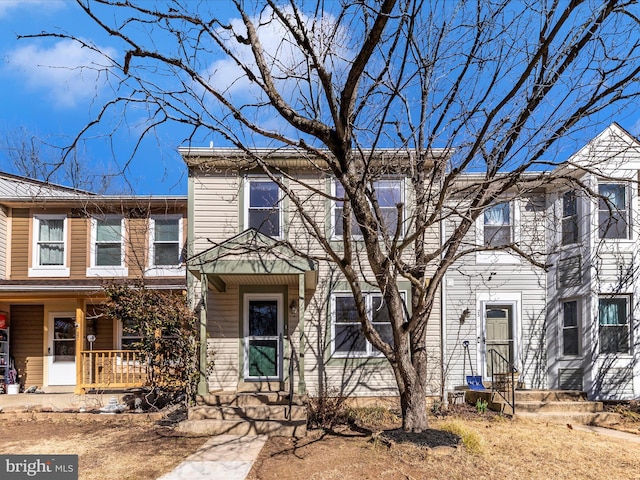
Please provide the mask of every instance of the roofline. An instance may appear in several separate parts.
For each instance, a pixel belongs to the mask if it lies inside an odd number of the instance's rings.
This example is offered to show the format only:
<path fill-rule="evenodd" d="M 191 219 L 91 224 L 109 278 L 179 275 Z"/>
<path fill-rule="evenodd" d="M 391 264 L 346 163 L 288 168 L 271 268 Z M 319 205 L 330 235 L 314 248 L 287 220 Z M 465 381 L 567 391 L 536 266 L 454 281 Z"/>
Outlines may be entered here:
<path fill-rule="evenodd" d="M 50 182 L 32 178 L 10 173 L 4 171 L 0 171 L 0 176 L 7 177 L 11 179 L 17 180 L 36 185 L 40 186 L 66 190 L 72 192 L 83 195 L 92 196 L 99 195 L 94 192 L 79 189 Z"/>

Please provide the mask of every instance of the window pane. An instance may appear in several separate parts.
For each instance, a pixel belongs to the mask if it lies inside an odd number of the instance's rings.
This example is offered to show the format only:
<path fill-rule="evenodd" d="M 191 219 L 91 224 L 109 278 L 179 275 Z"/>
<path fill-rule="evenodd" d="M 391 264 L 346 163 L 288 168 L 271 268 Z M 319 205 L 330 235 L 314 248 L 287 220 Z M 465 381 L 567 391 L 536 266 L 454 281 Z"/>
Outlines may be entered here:
<path fill-rule="evenodd" d="M 249 336 L 277 336 L 277 302 L 275 301 L 268 300 L 262 301 L 254 300 L 249 302 L 249 310 L 248 314 L 249 318 Z"/>
<path fill-rule="evenodd" d="M 485 246 L 496 247 L 509 245 L 511 242 L 511 230 L 509 226 L 501 227 L 493 227 L 485 226 L 484 229 Z"/>
<path fill-rule="evenodd" d="M 96 232 L 96 240 L 99 242 L 121 242 L 121 220 L 116 218 L 117 219 L 106 219 L 97 221 Z"/>
<path fill-rule="evenodd" d="M 179 242 L 179 225 L 178 220 L 161 220 L 157 219 L 154 221 L 155 227 L 155 241 L 162 242 L 168 241 Z"/>
<path fill-rule="evenodd" d="M 601 210 L 599 213 L 599 234 L 600 238 L 621 239 L 625 239 L 628 235 L 628 231 L 626 217 L 626 213 L 624 212 Z"/>
<path fill-rule="evenodd" d="M 386 324 L 373 324 L 374 328 L 380 335 L 385 342 L 392 346 L 393 346 L 393 334 L 391 325 L 388 323 Z"/>
<path fill-rule="evenodd" d="M 367 350 L 366 345 L 367 343 L 363 333 L 361 331 L 361 327 L 358 323 L 357 325 L 335 325 L 335 352 L 345 352 L 366 353 Z"/>
<path fill-rule="evenodd" d="M 604 210 L 615 209 L 622 210 L 626 210 L 626 190 L 624 184 L 599 184 L 598 188 L 599 194 L 603 198 L 599 198 L 599 209 Z"/>
<path fill-rule="evenodd" d="M 249 209 L 249 228 L 253 228 L 266 235 L 271 236 L 277 236 L 280 234 L 279 215 L 279 211 L 265 210 L 257 210 Z"/>
<path fill-rule="evenodd" d="M 577 243 L 578 239 L 578 226 L 576 217 L 570 217 L 562 220 L 562 244 L 567 245 Z"/>
<path fill-rule="evenodd" d="M 64 265 L 64 248 L 63 244 L 41 244 L 40 247 L 39 266 L 57 266 Z"/>
<path fill-rule="evenodd" d="M 96 244 L 96 266 L 121 266 L 121 247 L 120 242 L 116 244 Z"/>
<path fill-rule="evenodd" d="M 378 180 L 374 185 L 376 192 L 378 203 L 381 207 L 396 207 L 396 205 L 402 201 L 401 196 L 401 180 Z"/>
<path fill-rule="evenodd" d="M 574 356 L 579 354 L 579 339 L 578 316 L 578 302 L 576 301 L 563 302 L 563 355 Z"/>
<path fill-rule="evenodd" d="M 336 322 L 341 323 L 347 323 L 358 322 L 358 318 L 355 299 L 352 297 L 343 296 L 335 298 L 336 310 Z"/>
<path fill-rule="evenodd" d="M 509 203 L 502 203 L 485 209 L 484 214 L 484 226 L 497 226 L 510 225 L 510 212 Z"/>
<path fill-rule="evenodd" d="M 179 249 L 178 244 L 173 243 L 161 244 L 155 244 L 154 257 L 154 265 L 177 265 L 179 262 Z"/>
<path fill-rule="evenodd" d="M 249 189 L 250 187 L 250 194 L 249 207 L 253 208 L 258 207 L 265 208 L 270 207 L 272 208 L 277 206 L 278 202 L 278 187 L 276 183 L 272 182 L 254 182 L 250 182 Z"/>
<path fill-rule="evenodd" d="M 39 240 L 42 242 L 50 242 L 48 241 L 63 242 L 63 229 L 64 221 L 61 219 L 39 219 Z"/>
<path fill-rule="evenodd" d="M 577 301 L 572 301 L 568 302 L 564 302 L 563 307 L 563 327 L 572 327 L 578 325 L 577 319 L 578 319 L 577 305 Z"/>
<path fill-rule="evenodd" d="M 383 298 L 380 296 L 372 296 L 372 322 L 390 322 L 389 312 L 386 306 L 383 302 Z"/>
<path fill-rule="evenodd" d="M 571 191 L 564 193 L 563 200 L 563 217 L 569 217 L 577 214 L 577 207 L 575 193 L 576 192 Z"/>

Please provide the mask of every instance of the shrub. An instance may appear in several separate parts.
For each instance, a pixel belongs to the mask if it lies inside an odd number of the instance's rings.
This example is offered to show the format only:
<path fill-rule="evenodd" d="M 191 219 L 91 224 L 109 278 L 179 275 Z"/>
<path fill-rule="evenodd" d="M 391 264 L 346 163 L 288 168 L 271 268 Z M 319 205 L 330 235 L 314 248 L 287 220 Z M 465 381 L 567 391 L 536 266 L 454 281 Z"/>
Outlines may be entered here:
<path fill-rule="evenodd" d="M 308 423 L 310 428 L 321 428 L 329 430 L 333 429 L 336 425 L 348 423 L 348 414 L 345 406 L 346 396 L 336 388 L 332 388 L 315 396 L 310 396 L 308 402 Z"/>

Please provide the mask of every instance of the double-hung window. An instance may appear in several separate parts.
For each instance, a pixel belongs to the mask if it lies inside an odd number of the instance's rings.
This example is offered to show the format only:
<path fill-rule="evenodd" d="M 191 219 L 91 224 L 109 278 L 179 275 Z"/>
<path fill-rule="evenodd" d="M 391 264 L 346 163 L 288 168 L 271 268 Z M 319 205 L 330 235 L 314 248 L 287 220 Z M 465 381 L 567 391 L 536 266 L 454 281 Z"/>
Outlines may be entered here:
<path fill-rule="evenodd" d="M 630 340 L 629 303 L 630 297 L 626 296 L 615 296 L 613 297 L 601 297 L 599 300 L 599 353 L 630 354 Z"/>
<path fill-rule="evenodd" d="M 563 356 L 575 356 L 579 355 L 579 304 L 577 300 L 570 300 L 562 303 L 562 352 Z"/>
<path fill-rule="evenodd" d="M 151 274 L 164 272 L 168 274 L 177 273 L 172 271 L 180 268 L 181 260 L 182 220 L 180 216 L 159 216 L 150 218 L 149 244 L 150 242 L 149 255 L 149 264 L 150 268 L 148 272 Z"/>
<path fill-rule="evenodd" d="M 34 217 L 34 228 L 33 232 L 34 243 L 32 267 L 29 271 L 29 276 L 69 276 L 69 270 L 66 257 L 67 221 L 66 216 L 62 215 L 38 215 Z"/>
<path fill-rule="evenodd" d="M 399 211 L 397 205 L 403 202 L 403 180 L 398 178 L 383 178 L 373 182 L 373 186 L 381 217 L 380 221 L 387 229 L 389 236 L 393 237 L 395 235 L 398 223 L 403 221 L 403 218 L 398 218 Z M 340 237 L 344 235 L 344 221 L 343 223 L 344 209 L 343 202 L 337 201 L 334 206 L 334 210 L 333 221 L 335 236 Z M 345 193 L 344 188 L 340 182 L 336 180 L 334 182 L 334 193 L 337 198 L 345 198 Z M 360 229 L 352 214 L 351 221 L 351 236 L 361 236 Z"/>
<path fill-rule="evenodd" d="M 102 275 L 125 276 L 128 274 L 125 263 L 125 235 L 124 218 L 120 216 L 107 216 L 105 217 L 94 217 L 91 221 L 91 262 L 87 274 L 90 276 Z"/>
<path fill-rule="evenodd" d="M 630 217 L 629 208 L 629 204 L 627 196 L 627 188 L 625 184 L 617 183 L 602 183 L 598 185 L 599 201 L 599 234 L 600 238 L 611 239 L 629 239 L 629 221 Z"/>
<path fill-rule="evenodd" d="M 503 202 L 485 209 L 483 215 L 483 242 L 484 246 L 492 248 L 506 246 L 512 243 L 513 239 L 513 228 L 510 202 Z"/>
<path fill-rule="evenodd" d="M 249 178 L 246 185 L 245 198 L 246 209 L 245 214 L 245 225 L 249 228 L 253 228 L 266 235 L 273 237 L 282 237 L 281 193 L 278 184 L 271 180 L 265 179 Z"/>
<path fill-rule="evenodd" d="M 358 356 L 362 357 L 382 355 L 366 339 L 362 331 L 361 324 L 358 318 L 355 300 L 351 293 L 336 293 L 332 295 L 333 327 L 333 351 L 335 356 L 344 357 Z M 367 313 L 374 329 L 378 332 L 383 340 L 393 346 L 393 335 L 388 310 L 380 293 L 364 293 Z"/>
<path fill-rule="evenodd" d="M 576 192 L 572 190 L 572 191 L 565 192 L 562 198 L 562 245 L 570 245 L 578 242 L 579 237 L 578 216 Z"/>

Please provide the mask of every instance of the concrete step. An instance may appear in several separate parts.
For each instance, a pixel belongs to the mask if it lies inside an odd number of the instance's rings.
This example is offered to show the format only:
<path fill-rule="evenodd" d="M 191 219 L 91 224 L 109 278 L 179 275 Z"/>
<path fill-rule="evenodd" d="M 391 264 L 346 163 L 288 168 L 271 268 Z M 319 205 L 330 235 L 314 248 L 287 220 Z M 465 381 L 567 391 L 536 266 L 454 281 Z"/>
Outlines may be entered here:
<path fill-rule="evenodd" d="M 307 416 L 306 407 L 298 405 L 291 405 L 291 418 L 287 418 L 289 411 L 288 405 L 258 405 L 236 406 L 221 406 L 199 405 L 189 409 L 188 414 L 188 419 L 193 420 L 213 419 L 236 420 L 246 420 L 250 421 L 257 420 L 306 420 Z"/>
<path fill-rule="evenodd" d="M 586 392 L 565 390 L 515 390 L 515 396 L 516 402 L 549 402 L 572 401 L 588 401 Z"/>
<path fill-rule="evenodd" d="M 565 424 L 569 425 L 573 424 L 590 425 L 603 425 L 619 423 L 622 417 L 620 414 L 605 412 L 592 413 L 584 412 L 524 412 L 516 410 L 515 419 L 558 424 Z"/>
<path fill-rule="evenodd" d="M 220 392 L 196 397 L 196 405 L 221 406 L 238 406 L 261 405 L 289 405 L 289 394 L 286 392 L 271 392 L 249 393 L 227 392 Z M 305 398 L 295 394 L 291 404 L 302 405 L 305 403 Z"/>
<path fill-rule="evenodd" d="M 307 424 L 306 420 L 281 421 L 257 420 L 251 421 L 239 420 L 202 419 L 204 420 L 186 420 L 178 424 L 176 428 L 179 432 L 194 435 L 220 435 L 224 434 L 237 435 L 258 435 L 300 437 L 305 437 L 307 429 Z"/>
<path fill-rule="evenodd" d="M 516 401 L 516 413 L 554 412 L 555 413 L 597 413 L 603 411 L 603 402 L 579 401 L 551 401 L 547 402 L 529 401 Z"/>

